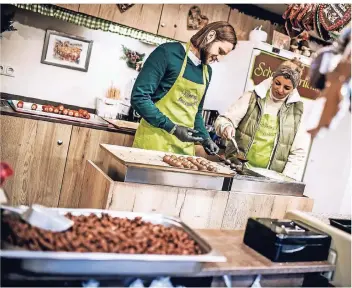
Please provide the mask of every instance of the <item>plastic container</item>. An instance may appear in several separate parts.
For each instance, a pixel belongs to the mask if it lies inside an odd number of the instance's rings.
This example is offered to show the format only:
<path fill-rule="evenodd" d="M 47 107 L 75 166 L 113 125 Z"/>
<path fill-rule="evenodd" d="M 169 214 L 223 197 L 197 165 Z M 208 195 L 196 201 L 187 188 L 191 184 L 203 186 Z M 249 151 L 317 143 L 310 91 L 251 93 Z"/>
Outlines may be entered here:
<path fill-rule="evenodd" d="M 249 41 L 254 42 L 266 42 L 267 40 L 267 33 L 265 31 L 261 30 L 262 28 L 262 26 L 259 26 L 252 30 L 249 34 Z"/>

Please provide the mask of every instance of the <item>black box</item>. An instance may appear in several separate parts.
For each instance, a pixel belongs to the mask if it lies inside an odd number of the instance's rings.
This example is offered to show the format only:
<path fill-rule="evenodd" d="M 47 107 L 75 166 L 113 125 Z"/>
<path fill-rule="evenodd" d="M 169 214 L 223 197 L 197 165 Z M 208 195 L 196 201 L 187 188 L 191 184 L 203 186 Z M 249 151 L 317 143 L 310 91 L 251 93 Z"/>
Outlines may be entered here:
<path fill-rule="evenodd" d="M 351 220 L 345 219 L 339 219 L 329 218 L 330 224 L 330 225 L 348 233 L 351 234 Z"/>
<path fill-rule="evenodd" d="M 313 261 L 324 261 L 328 259 L 328 257 L 331 241 L 331 237 L 327 234 L 303 223 L 299 221 L 283 220 L 264 218 L 249 218 L 247 224 L 243 242 L 250 247 L 269 259 L 274 262 L 290 262 Z"/>

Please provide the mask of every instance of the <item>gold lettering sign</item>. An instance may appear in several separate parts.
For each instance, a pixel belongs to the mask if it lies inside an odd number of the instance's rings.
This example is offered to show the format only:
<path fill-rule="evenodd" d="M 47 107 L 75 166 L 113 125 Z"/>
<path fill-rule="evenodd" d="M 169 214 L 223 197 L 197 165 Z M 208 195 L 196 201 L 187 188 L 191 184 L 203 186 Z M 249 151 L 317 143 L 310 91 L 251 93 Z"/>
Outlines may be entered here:
<path fill-rule="evenodd" d="M 261 52 L 255 59 L 254 64 L 250 72 L 251 77 L 250 77 L 253 81 L 255 86 L 264 80 L 272 76 L 275 71 L 279 66 L 285 59 L 275 55 L 264 52 Z M 309 81 L 309 67 L 305 66 L 298 88 L 298 91 L 302 97 L 312 99 L 316 99 L 319 93 L 317 89 L 311 87 Z"/>

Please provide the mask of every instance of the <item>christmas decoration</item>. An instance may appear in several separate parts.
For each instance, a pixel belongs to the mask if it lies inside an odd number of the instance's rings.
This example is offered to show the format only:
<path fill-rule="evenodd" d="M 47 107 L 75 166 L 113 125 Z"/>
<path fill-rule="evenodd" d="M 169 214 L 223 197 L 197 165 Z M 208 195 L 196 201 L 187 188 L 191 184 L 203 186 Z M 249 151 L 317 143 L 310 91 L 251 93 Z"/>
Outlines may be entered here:
<path fill-rule="evenodd" d="M 127 66 L 139 72 L 142 68 L 143 66 L 143 62 L 145 55 L 129 49 L 123 45 L 122 46 L 123 50 L 123 54 L 125 54 L 120 58 L 127 61 L 126 62 Z"/>

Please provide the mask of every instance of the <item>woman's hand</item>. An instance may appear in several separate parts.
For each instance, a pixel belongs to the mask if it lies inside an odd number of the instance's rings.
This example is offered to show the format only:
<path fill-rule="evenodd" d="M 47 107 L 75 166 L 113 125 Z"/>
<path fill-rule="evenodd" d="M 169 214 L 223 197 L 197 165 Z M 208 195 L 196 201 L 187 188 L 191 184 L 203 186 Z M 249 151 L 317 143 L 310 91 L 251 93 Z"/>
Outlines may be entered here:
<path fill-rule="evenodd" d="M 235 129 L 231 126 L 230 125 L 226 127 L 225 128 L 222 133 L 221 137 L 225 139 L 230 140 L 235 134 Z"/>

